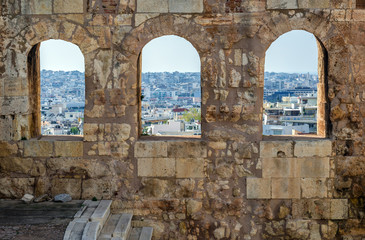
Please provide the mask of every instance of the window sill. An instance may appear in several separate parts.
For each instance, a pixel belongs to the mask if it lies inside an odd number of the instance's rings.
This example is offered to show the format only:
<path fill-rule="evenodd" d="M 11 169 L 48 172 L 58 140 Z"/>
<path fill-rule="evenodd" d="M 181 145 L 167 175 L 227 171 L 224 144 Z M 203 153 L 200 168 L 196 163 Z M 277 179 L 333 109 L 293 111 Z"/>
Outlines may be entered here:
<path fill-rule="evenodd" d="M 84 137 L 81 135 L 43 135 L 36 138 L 32 138 L 28 140 L 31 140 L 48 141 L 83 141 Z"/>
<path fill-rule="evenodd" d="M 140 136 L 138 140 L 139 141 L 201 141 L 202 139 L 201 135 L 193 135 L 191 136 Z"/>
<path fill-rule="evenodd" d="M 279 141 L 296 140 L 328 140 L 331 138 L 315 135 L 281 135 L 277 136 L 273 135 L 263 135 L 262 141 L 274 141 L 272 140 Z"/>

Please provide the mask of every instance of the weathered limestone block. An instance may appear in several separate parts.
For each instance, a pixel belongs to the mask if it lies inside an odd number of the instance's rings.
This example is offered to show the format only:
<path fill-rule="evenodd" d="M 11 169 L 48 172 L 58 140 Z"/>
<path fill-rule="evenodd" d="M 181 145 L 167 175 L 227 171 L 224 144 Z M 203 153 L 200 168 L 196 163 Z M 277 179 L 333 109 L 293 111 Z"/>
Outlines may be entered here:
<path fill-rule="evenodd" d="M 33 159 L 29 158 L 14 158 L 8 157 L 6 158 L 2 158 L 0 161 L 0 169 L 4 170 L 2 171 L 10 172 L 27 174 L 30 172 L 33 165 Z"/>
<path fill-rule="evenodd" d="M 283 177 L 281 178 L 288 177 L 286 178 L 292 177 L 296 177 L 298 176 L 296 166 L 297 160 L 294 158 L 264 158 L 260 161 L 262 161 L 262 174 L 263 178 L 269 178 L 274 177 L 278 178 Z"/>
<path fill-rule="evenodd" d="M 22 14 L 52 14 L 52 0 L 22 0 L 21 3 L 21 10 Z"/>
<path fill-rule="evenodd" d="M 263 158 L 267 158 L 286 157 L 293 157 L 293 142 L 289 141 L 261 141 L 260 144 L 260 157 Z"/>
<path fill-rule="evenodd" d="M 139 158 L 138 161 L 138 176 L 143 177 L 171 177 L 175 176 L 175 170 L 176 172 L 175 163 L 175 159 L 171 158 Z"/>
<path fill-rule="evenodd" d="M 330 200 L 326 199 L 301 199 L 299 200 L 293 200 L 292 208 L 292 212 L 293 218 L 300 218 L 319 219 L 329 219 L 330 217 Z"/>
<path fill-rule="evenodd" d="M 70 195 L 74 199 L 80 199 L 81 195 L 81 187 L 82 179 L 77 179 L 63 178 L 65 179 L 59 178 L 55 178 L 51 180 L 52 188 L 51 186 L 52 196 L 65 193 Z"/>
<path fill-rule="evenodd" d="M 175 187 L 167 180 L 157 179 L 153 179 L 149 178 L 147 179 L 143 179 L 142 184 L 143 184 L 143 188 L 141 191 L 145 197 L 164 198 L 168 198 L 170 190 Z"/>
<path fill-rule="evenodd" d="M 122 123 L 124 124 L 113 124 L 113 132 L 115 139 L 115 141 L 126 141 L 130 136 L 131 126 L 128 124 Z"/>
<path fill-rule="evenodd" d="M 330 168 L 329 164 L 330 162 L 329 158 L 298 158 L 297 161 L 298 172 L 300 177 L 305 178 L 328 178 L 329 176 Z"/>
<path fill-rule="evenodd" d="M 301 184 L 302 198 L 326 198 L 327 196 L 328 189 L 327 184 L 327 182 L 325 178 L 302 178 L 301 180 Z"/>
<path fill-rule="evenodd" d="M 247 199 L 270 199 L 271 197 L 271 179 L 265 178 L 247 178 Z"/>
<path fill-rule="evenodd" d="M 142 14 L 135 14 L 135 26 L 138 26 L 149 19 L 156 17 L 160 14 L 158 13 L 149 13 L 145 14 L 141 13 Z"/>
<path fill-rule="evenodd" d="M 4 141 L 0 141 L 0 157 L 4 157 L 15 156 L 17 154 L 18 150 L 18 145 L 15 143 L 8 142 Z"/>
<path fill-rule="evenodd" d="M 27 157 L 48 157 L 53 156 L 53 142 L 47 141 L 41 141 L 31 140 L 29 141 L 24 141 L 24 156 Z"/>
<path fill-rule="evenodd" d="M 325 240 L 326 239 L 335 239 L 336 234 L 338 230 L 338 226 L 335 222 L 329 221 L 328 220 L 328 224 L 322 224 L 321 227 L 321 232 Z"/>
<path fill-rule="evenodd" d="M 363 156 L 358 156 L 354 157 L 350 156 L 345 156 L 347 157 L 340 157 L 336 158 L 336 166 L 337 166 L 336 170 L 337 174 L 341 175 L 342 176 L 363 176 L 365 171 L 365 157 Z"/>
<path fill-rule="evenodd" d="M 7 117 L 0 118 L 0 129 L 2 129 L 0 132 L 0 140 L 3 141 L 8 141 L 13 140 L 14 135 L 13 132 L 13 127 L 12 120 L 11 116 L 5 116 Z"/>
<path fill-rule="evenodd" d="M 137 12 L 140 13 L 167 13 L 168 11 L 169 6 L 168 5 L 168 0 L 137 0 Z"/>
<path fill-rule="evenodd" d="M 176 161 L 176 177 L 179 178 L 202 178 L 205 176 L 204 173 L 204 161 L 206 161 L 202 158 L 177 158 Z"/>
<path fill-rule="evenodd" d="M 95 197 L 98 199 L 109 199 L 113 196 L 112 185 L 110 180 L 96 179 L 88 179 L 83 181 L 82 186 L 82 199 L 93 199 L 91 198 Z"/>
<path fill-rule="evenodd" d="M 167 149 L 168 155 L 169 157 L 184 158 L 195 158 L 193 157 L 199 158 L 203 158 L 207 157 L 207 147 L 205 142 L 201 141 L 187 141 L 183 142 L 177 141 L 170 141 L 166 144 L 168 144 Z"/>
<path fill-rule="evenodd" d="M 227 147 L 227 143 L 225 142 L 219 142 L 209 141 L 208 144 L 209 147 L 214 149 L 215 150 L 225 150 Z"/>
<path fill-rule="evenodd" d="M 169 12 L 174 13 L 202 13 L 203 11 L 203 0 L 169 0 Z"/>
<path fill-rule="evenodd" d="M 2 94 L 0 94 L 0 96 L 11 97 L 15 97 L 26 96 L 29 90 L 28 88 L 29 86 L 28 85 L 27 78 L 25 78 L 7 77 L 2 80 L 4 85 L 4 93 Z"/>
<path fill-rule="evenodd" d="M 267 0 L 267 8 L 270 9 L 297 9 L 298 7 L 297 0 Z"/>
<path fill-rule="evenodd" d="M 55 0 L 54 3 L 54 12 L 57 13 L 83 13 L 84 11 L 84 9 L 83 0 Z"/>
<path fill-rule="evenodd" d="M 230 87 L 235 88 L 239 87 L 239 85 L 241 81 L 241 76 L 240 72 L 239 72 L 234 69 L 232 69 L 230 73 L 229 84 Z"/>
<path fill-rule="evenodd" d="M 55 156 L 58 157 L 79 157 L 83 156 L 83 142 L 81 141 L 56 141 L 54 142 L 55 146 Z"/>
<path fill-rule="evenodd" d="M 84 126 L 84 141 L 97 141 L 98 124 L 90 123 L 85 123 Z"/>
<path fill-rule="evenodd" d="M 308 238 L 310 234 L 310 230 L 309 227 L 310 221 L 308 220 L 288 220 L 286 227 L 287 234 L 292 238 L 290 239 L 297 239 L 304 240 Z"/>
<path fill-rule="evenodd" d="M 331 199 L 330 202 L 330 218 L 334 220 L 347 219 L 348 217 L 348 200 L 346 199 Z"/>
<path fill-rule="evenodd" d="M 29 112 L 29 98 L 26 96 L 15 96 L 13 97 L 0 97 L 0 106 L 1 106 L 0 110 L 0 114 L 3 115 L 25 114 Z"/>
<path fill-rule="evenodd" d="M 315 0 L 298 0 L 298 7 L 301 8 L 313 8 L 311 9 L 318 8 L 329 8 L 330 6 L 330 0 L 323 0 L 319 1 Z"/>
<path fill-rule="evenodd" d="M 202 209 L 203 205 L 201 201 L 198 201 L 191 199 L 187 201 L 187 205 L 186 207 L 187 211 L 187 215 L 189 216 L 193 216 L 192 215 L 197 213 L 198 212 Z"/>
<path fill-rule="evenodd" d="M 296 199 L 300 198 L 300 179 L 298 178 L 273 178 L 271 179 L 272 187 L 272 198 L 275 199 Z"/>
<path fill-rule="evenodd" d="M 332 142 L 329 140 L 314 140 L 312 141 L 297 141 L 295 142 L 294 151 L 294 156 L 299 157 L 311 157 L 315 156 L 322 157 L 331 156 L 332 150 Z"/>
<path fill-rule="evenodd" d="M 140 142 L 136 142 L 134 150 L 134 156 L 137 158 L 144 158 L 167 157 L 167 142 L 161 141 L 138 141 Z"/>
<path fill-rule="evenodd" d="M 0 192 L 0 198 L 14 198 L 14 197 L 19 199 L 25 194 L 33 194 L 34 188 L 35 179 L 33 178 L 0 178 L 0 187 L 1 185 Z"/>

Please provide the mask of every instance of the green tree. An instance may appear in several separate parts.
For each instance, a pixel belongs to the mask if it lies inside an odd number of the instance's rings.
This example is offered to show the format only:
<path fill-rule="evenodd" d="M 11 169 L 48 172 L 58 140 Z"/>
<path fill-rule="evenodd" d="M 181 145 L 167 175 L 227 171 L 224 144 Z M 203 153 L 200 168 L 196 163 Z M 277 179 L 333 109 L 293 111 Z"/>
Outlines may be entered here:
<path fill-rule="evenodd" d="M 80 134 L 80 131 L 78 127 L 72 127 L 70 130 L 70 131 L 72 135 L 76 135 Z"/>
<path fill-rule="evenodd" d="M 201 110 L 197 108 L 193 108 L 189 109 L 189 111 L 185 111 L 182 117 L 183 120 L 187 122 L 190 122 L 196 120 L 201 121 Z"/>

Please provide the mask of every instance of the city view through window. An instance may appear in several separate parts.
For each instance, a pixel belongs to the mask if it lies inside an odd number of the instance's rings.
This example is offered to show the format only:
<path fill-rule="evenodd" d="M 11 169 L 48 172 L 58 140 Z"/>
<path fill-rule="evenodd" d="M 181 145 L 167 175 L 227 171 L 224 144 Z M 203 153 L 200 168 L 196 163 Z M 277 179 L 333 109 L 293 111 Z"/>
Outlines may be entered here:
<path fill-rule="evenodd" d="M 163 136 L 190 136 L 200 137 L 201 133 L 201 91 L 200 60 L 199 55 L 191 43 L 181 37 L 173 36 L 163 36 L 155 39 L 149 42 L 144 48 L 142 52 L 142 104 L 141 109 L 142 135 Z"/>
<path fill-rule="evenodd" d="M 41 81 L 41 135 L 83 135 L 84 110 L 85 102 L 85 90 L 84 57 L 79 48 L 75 44 L 60 40 L 49 40 L 41 43 L 40 50 L 40 61 L 41 71 L 40 75 Z"/>
<path fill-rule="evenodd" d="M 303 31 L 291 31 L 278 38 L 270 47 L 266 53 L 265 66 L 264 98 L 263 115 L 263 135 L 298 135 L 317 134 L 317 93 L 318 75 L 317 71 L 318 63 L 318 51 L 315 37 L 310 33 Z"/>

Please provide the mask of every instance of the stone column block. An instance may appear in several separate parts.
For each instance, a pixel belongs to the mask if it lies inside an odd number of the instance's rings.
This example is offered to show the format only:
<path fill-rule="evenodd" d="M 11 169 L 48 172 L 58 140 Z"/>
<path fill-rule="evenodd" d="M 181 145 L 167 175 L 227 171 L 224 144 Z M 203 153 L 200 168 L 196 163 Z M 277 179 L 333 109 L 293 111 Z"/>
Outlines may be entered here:
<path fill-rule="evenodd" d="M 270 199 L 271 197 L 271 179 L 265 178 L 247 178 L 247 199 Z"/>

